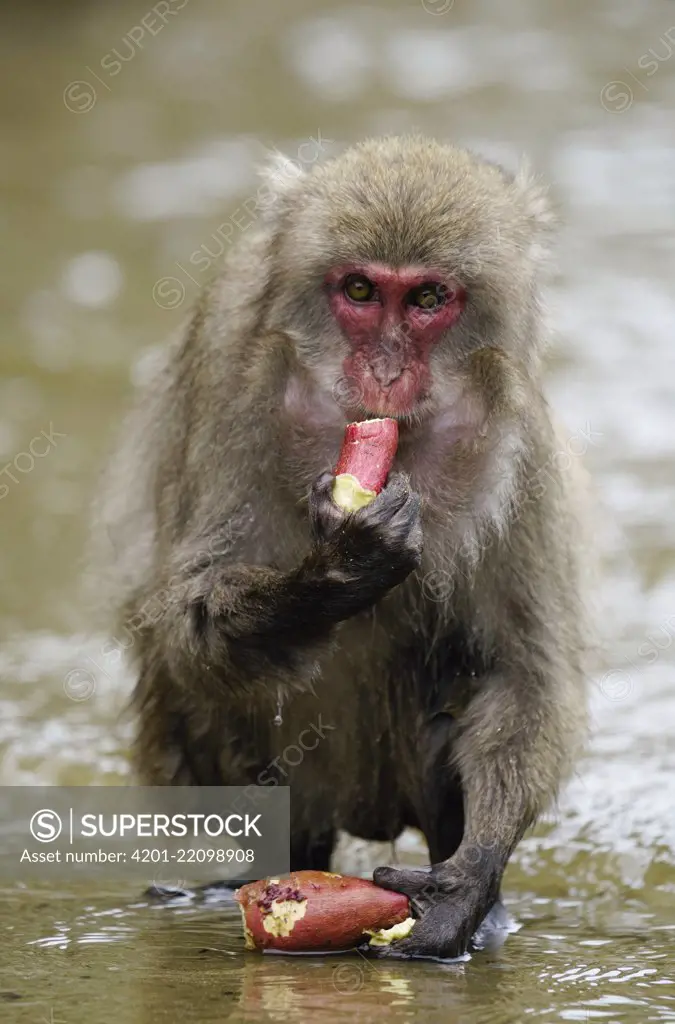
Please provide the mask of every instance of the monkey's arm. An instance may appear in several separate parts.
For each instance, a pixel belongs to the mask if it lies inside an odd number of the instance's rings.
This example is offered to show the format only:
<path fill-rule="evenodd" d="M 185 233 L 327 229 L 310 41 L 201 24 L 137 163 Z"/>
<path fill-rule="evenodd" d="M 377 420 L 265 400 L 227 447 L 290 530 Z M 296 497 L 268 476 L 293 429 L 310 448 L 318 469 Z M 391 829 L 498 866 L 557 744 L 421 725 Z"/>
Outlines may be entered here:
<path fill-rule="evenodd" d="M 389 589 L 404 579 L 420 562 L 419 498 L 410 492 L 406 478 L 397 474 L 371 505 L 346 518 L 331 499 L 332 474 L 322 474 L 310 494 L 310 514 L 314 537 L 313 549 L 297 567 L 286 573 L 269 566 L 230 564 L 227 559 L 207 554 L 217 547 L 218 538 L 206 537 L 181 549 L 169 570 L 170 585 L 165 590 L 166 611 L 156 626 L 156 635 L 175 678 L 193 680 L 199 676 L 221 686 L 224 677 L 229 683 L 274 682 L 296 687 L 307 685 L 315 660 L 331 639 L 335 625 L 371 605 Z"/>

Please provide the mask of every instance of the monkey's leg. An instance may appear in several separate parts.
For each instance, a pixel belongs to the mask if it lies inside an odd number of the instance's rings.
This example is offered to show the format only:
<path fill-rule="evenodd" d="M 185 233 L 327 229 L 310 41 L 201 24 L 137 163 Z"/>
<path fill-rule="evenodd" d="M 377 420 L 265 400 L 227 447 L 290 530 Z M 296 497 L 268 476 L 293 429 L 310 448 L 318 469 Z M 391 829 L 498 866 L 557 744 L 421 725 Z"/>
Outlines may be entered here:
<path fill-rule="evenodd" d="M 378 885 L 408 894 L 418 920 L 409 938 L 367 952 L 386 957 L 454 957 L 465 953 L 476 930 L 498 900 L 503 871 L 516 844 L 556 792 L 570 753 L 570 690 L 564 677 L 524 680 L 498 675 L 486 678 L 460 718 L 449 770 L 460 773 L 465 823 L 460 844 L 448 858 L 434 863 L 429 873 L 384 867 L 376 869 L 374 877 Z M 441 821 L 429 834 L 435 853 L 441 853 L 436 836 L 444 835 Z M 439 817 L 447 813 L 447 808 L 438 808 Z"/>
<path fill-rule="evenodd" d="M 436 864 L 446 861 L 455 853 L 461 842 L 464 830 L 464 801 L 459 773 L 452 769 L 452 738 L 456 730 L 455 720 L 450 714 L 442 712 L 434 715 L 423 728 L 419 746 L 425 753 L 421 775 L 421 790 L 420 799 L 423 810 L 420 822 L 428 845 L 431 863 Z M 489 909 L 472 937 L 471 946 L 478 949 L 496 948 L 503 943 L 514 923 L 499 895 L 495 903 Z"/>
<path fill-rule="evenodd" d="M 419 825 L 426 838 L 432 863 L 444 861 L 451 857 L 460 845 L 464 829 L 464 812 L 460 778 L 458 772 L 451 767 L 451 737 L 456 728 L 455 721 L 450 714 L 442 712 L 433 715 L 421 728 L 418 742 L 422 760 L 420 768 L 420 790 L 417 798 Z"/>

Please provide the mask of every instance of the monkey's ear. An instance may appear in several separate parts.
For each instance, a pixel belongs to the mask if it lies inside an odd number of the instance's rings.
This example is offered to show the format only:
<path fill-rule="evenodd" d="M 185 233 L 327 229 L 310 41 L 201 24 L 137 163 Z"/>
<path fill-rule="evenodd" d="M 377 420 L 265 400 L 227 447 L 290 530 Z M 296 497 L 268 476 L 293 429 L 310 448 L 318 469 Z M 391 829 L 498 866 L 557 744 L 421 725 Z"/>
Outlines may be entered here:
<path fill-rule="evenodd" d="M 260 191 L 265 193 L 264 200 L 260 203 L 267 219 L 272 220 L 285 205 L 288 199 L 297 191 L 300 184 L 305 176 L 305 172 L 299 162 L 292 160 L 284 154 L 277 150 L 272 150 L 268 159 L 265 164 L 258 167 L 258 174 L 264 180 Z"/>
<path fill-rule="evenodd" d="M 523 160 L 513 179 L 517 202 L 524 217 L 532 229 L 532 244 L 531 255 L 535 258 L 545 258 L 549 253 L 553 236 L 558 222 L 546 185 L 534 175 L 528 160 Z"/>

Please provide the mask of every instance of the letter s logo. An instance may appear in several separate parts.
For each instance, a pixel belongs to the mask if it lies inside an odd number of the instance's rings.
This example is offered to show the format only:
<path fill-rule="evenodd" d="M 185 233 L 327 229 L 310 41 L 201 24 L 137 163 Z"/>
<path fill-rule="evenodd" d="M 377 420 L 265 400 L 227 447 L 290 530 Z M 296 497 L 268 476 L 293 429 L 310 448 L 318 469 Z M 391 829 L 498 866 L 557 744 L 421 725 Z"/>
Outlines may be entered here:
<path fill-rule="evenodd" d="M 30 822 L 30 831 L 34 838 L 40 842 L 51 842 L 58 838 L 62 830 L 62 823 L 61 819 L 57 813 L 48 809 L 42 809 L 33 815 Z"/>

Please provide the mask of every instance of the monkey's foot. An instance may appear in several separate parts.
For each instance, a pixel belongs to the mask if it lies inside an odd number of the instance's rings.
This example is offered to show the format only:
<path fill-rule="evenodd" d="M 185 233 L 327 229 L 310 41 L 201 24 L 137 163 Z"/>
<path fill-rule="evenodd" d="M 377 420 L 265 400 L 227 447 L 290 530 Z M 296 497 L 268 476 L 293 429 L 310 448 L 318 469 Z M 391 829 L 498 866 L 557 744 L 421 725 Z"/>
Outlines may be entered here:
<path fill-rule="evenodd" d="M 384 867 L 376 869 L 374 876 L 376 884 L 405 894 L 409 898 L 415 923 L 407 937 L 393 940 L 390 944 L 371 947 L 368 943 L 359 947 L 360 952 L 373 957 L 397 959 L 424 959 L 445 960 L 463 958 L 472 950 L 498 948 L 515 925 L 498 898 L 488 896 L 492 887 L 485 879 L 473 878 L 469 884 L 466 875 L 454 871 L 450 862 L 425 870 Z"/>
<path fill-rule="evenodd" d="M 451 934 L 459 929 L 447 929 L 447 923 L 440 919 L 436 921 L 418 919 L 408 938 L 394 941 L 390 945 L 372 946 L 367 943 L 358 947 L 359 952 L 371 958 L 388 959 L 425 959 L 442 962 L 469 960 L 471 953 L 481 951 L 493 952 L 504 943 L 508 934 L 520 928 L 501 902 L 497 901 L 485 916 L 469 941 L 463 943 Z"/>

